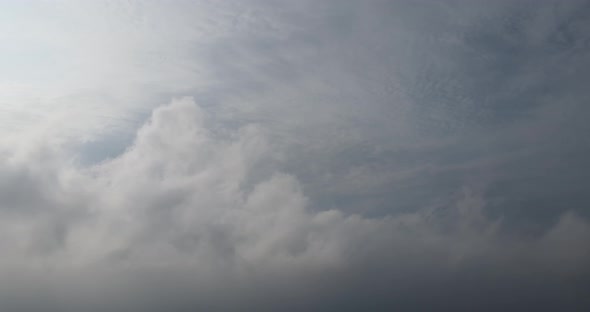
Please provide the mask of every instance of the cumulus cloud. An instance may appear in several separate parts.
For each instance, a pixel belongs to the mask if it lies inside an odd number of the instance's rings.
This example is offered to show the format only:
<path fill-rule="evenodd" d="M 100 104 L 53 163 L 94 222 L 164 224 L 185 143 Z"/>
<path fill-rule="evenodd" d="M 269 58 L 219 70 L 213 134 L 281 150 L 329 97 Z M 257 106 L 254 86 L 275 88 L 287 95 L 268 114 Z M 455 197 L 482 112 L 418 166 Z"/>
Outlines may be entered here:
<path fill-rule="evenodd" d="M 315 310 L 319 311 L 398 310 L 588 310 L 589 268 L 588 159 L 588 52 L 590 11 L 586 1 L 335 1 L 98 1 L 2 2 L 0 16 L 0 86 L 0 310 L 73 311 Z"/>
<path fill-rule="evenodd" d="M 27 311 L 114 310 L 126 311 L 252 310 L 324 310 L 344 311 L 362 309 L 482 309 L 515 308 L 522 305 L 543 309 L 547 303 L 562 307 L 577 307 L 588 302 L 577 293 L 588 286 L 590 251 L 586 243 L 590 238 L 590 226 L 586 220 L 568 212 L 549 230 L 537 237 L 506 236 L 498 229 L 503 220 L 487 217 L 484 208 L 487 203 L 476 190 L 466 188 L 444 207 L 425 207 L 411 213 L 374 218 L 332 210 L 314 209 L 296 177 L 277 166 L 287 156 L 273 150 L 265 130 L 253 123 L 233 131 L 217 127 L 210 115 L 187 97 L 155 110 L 146 124 L 139 129 L 132 145 L 120 155 L 91 166 L 82 166 L 54 145 L 47 147 L 41 141 L 18 148 L 3 148 L 0 191 L 1 237 L 1 308 Z"/>

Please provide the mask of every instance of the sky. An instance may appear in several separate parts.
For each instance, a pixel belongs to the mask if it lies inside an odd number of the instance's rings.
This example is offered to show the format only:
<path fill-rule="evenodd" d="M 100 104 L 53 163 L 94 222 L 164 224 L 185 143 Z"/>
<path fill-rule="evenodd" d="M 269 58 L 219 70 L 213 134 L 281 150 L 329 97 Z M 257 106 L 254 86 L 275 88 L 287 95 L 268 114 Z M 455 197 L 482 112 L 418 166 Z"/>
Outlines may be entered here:
<path fill-rule="evenodd" d="M 120 0 L 1 0 L 0 5 L 0 310 L 25 312 L 116 311 L 590 311 L 590 165 L 590 121 L 590 2 L 573 0 L 364 0 L 223 0 Z"/>

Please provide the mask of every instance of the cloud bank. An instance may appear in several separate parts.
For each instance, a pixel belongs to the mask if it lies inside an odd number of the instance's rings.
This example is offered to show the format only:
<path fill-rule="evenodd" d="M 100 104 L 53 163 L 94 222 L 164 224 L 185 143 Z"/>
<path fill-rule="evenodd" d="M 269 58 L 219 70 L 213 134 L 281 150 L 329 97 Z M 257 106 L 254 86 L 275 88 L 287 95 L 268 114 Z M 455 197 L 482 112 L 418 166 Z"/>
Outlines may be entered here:
<path fill-rule="evenodd" d="M 0 170 L 0 311 L 302 311 L 440 311 L 589 311 L 589 188 L 588 100 L 590 7 L 586 1 L 427 1 L 415 0 L 231 1 L 4 1 L 0 4 Z"/>
<path fill-rule="evenodd" d="M 503 220 L 492 220 L 483 214 L 485 203 L 477 193 L 467 188 L 446 209 L 428 209 L 390 217 L 374 218 L 332 210 L 313 210 L 296 177 L 277 169 L 277 163 L 286 156 L 274 152 L 263 129 L 252 123 L 235 131 L 212 131 L 211 117 L 189 98 L 182 98 L 155 110 L 147 123 L 139 129 L 132 145 L 119 156 L 89 167 L 78 166 L 75 159 L 65 157 L 55 146 L 38 146 L 16 149 L 3 148 L 1 212 L 2 216 L 1 307 L 7 310 L 39 311 L 108 310 L 122 311 L 257 310 L 302 310 L 414 309 L 493 310 L 526 307 L 543 310 L 588 304 L 582 293 L 588 287 L 590 223 L 572 213 L 564 213 L 556 224 L 538 238 L 505 236 L 498 230 Z"/>

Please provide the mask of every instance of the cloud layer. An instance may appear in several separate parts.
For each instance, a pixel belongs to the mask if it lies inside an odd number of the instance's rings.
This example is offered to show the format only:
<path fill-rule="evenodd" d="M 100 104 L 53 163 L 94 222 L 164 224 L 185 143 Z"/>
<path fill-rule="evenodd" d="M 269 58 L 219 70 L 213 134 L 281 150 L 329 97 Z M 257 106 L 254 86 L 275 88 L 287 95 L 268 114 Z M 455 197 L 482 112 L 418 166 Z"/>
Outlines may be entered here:
<path fill-rule="evenodd" d="M 255 125 L 248 125 L 234 132 L 211 131 L 210 118 L 191 98 L 183 98 L 157 109 L 146 124 L 140 128 L 132 145 L 122 155 L 90 167 L 80 167 L 51 147 L 22 151 L 4 149 L 5 160 L 0 168 L 2 179 L 2 281 L 2 304 L 3 309 L 47 310 L 64 311 L 79 309 L 102 311 L 106 309 L 147 311 L 204 309 L 235 310 L 251 309 L 274 310 L 339 310 L 413 308 L 425 309 L 514 308 L 521 305 L 544 308 L 545 302 L 556 304 L 552 308 L 576 304 L 584 300 L 578 292 L 587 287 L 590 225 L 572 213 L 565 213 L 555 225 L 538 238 L 504 237 L 498 230 L 501 220 L 491 220 L 483 214 L 485 201 L 468 188 L 445 210 L 426 209 L 393 217 L 369 218 L 336 210 L 315 211 L 295 177 L 279 171 L 275 163 L 285 156 L 273 152 L 264 131 Z M 533 281 L 543 278 L 541 285 Z"/>
<path fill-rule="evenodd" d="M 0 6 L 0 87 L 0 310 L 39 311 L 265 311 L 447 310 L 452 311 L 584 311 L 589 309 L 590 269 L 589 181 L 588 104 L 590 9 L 586 1 L 352 1 L 334 0 L 312 1 L 65 1 L 55 2 L 4 1 Z"/>

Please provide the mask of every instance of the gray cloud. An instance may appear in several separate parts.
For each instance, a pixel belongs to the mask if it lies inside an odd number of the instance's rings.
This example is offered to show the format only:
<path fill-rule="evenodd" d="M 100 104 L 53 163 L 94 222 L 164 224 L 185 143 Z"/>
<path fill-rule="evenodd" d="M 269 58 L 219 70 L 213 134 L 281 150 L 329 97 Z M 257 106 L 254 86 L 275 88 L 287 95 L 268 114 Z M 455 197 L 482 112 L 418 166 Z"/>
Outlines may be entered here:
<path fill-rule="evenodd" d="M 504 236 L 499 229 L 502 221 L 488 218 L 484 213 L 486 202 L 477 191 L 466 189 L 444 210 L 422 209 L 415 212 L 383 218 L 369 218 L 336 210 L 315 211 L 295 177 L 280 172 L 266 134 L 257 125 L 250 125 L 233 132 L 216 133 L 209 130 L 210 117 L 188 97 L 156 110 L 147 124 L 139 130 L 133 144 L 118 157 L 87 168 L 78 168 L 56 151 L 42 154 L 55 156 L 43 165 L 34 165 L 39 149 L 24 153 L 15 153 L 3 163 L 0 172 L 7 184 L 31 194 L 26 200 L 20 193 L 7 190 L 2 198 L 2 281 L 3 295 L 2 308 L 11 309 L 70 311 L 76 309 L 158 311 L 168 309 L 183 311 L 198 308 L 217 310 L 286 310 L 427 309 L 514 308 L 523 305 L 533 308 L 579 307 L 585 300 L 574 292 L 587 288 L 590 224 L 574 214 L 567 213 L 541 236 L 535 238 Z"/>
<path fill-rule="evenodd" d="M 301 310 L 324 311 L 392 310 L 581 311 L 590 308 L 586 294 L 590 288 L 590 231 L 587 189 L 588 121 L 588 4 L 584 1 L 358 1 L 321 1 L 270 1 L 83 2 L 40 3 L 33 12 L 18 4 L 5 7 L 22 20 L 0 19 L 12 29 L 22 29 L 23 38 L 0 34 L 0 40 L 15 42 L 5 59 L 44 47 L 55 62 L 31 62 L 11 76 L 19 61 L 0 74 L 0 107 L 5 132 L 0 138 L 0 310 L 88 311 Z M 45 79 L 57 71 L 65 73 L 60 79 Z M 176 96 L 191 95 L 155 109 Z M 36 64 L 37 75 L 29 75 L 30 64 Z"/>

